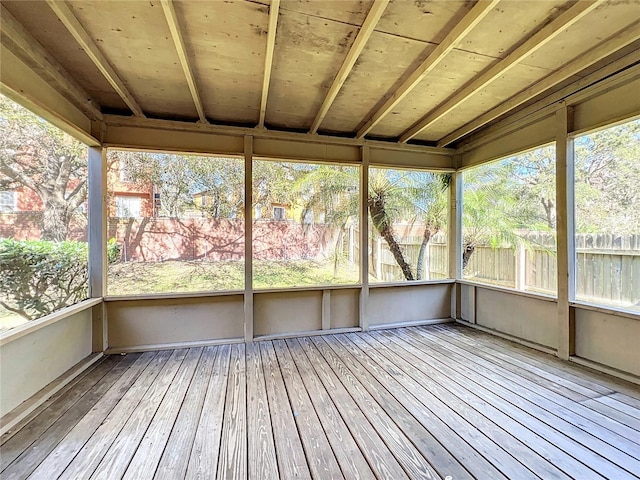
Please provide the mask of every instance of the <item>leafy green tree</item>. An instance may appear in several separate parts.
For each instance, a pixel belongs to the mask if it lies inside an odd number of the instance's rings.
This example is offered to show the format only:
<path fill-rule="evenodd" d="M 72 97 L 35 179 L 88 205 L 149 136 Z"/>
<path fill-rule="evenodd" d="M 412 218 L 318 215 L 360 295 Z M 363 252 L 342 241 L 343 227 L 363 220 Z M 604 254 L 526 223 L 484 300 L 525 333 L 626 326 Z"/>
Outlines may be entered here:
<path fill-rule="evenodd" d="M 25 188 L 35 192 L 43 203 L 42 231 L 41 238 L 45 240 L 64 241 L 67 236 L 71 220 L 87 197 L 87 152 L 85 146 L 57 128 L 0 94 L 0 190 L 14 190 Z"/>
<path fill-rule="evenodd" d="M 545 147 L 531 152 L 467 170 L 463 174 L 464 189 L 463 200 L 463 268 L 467 266 L 470 259 L 478 246 L 487 245 L 494 248 L 503 247 L 513 247 L 519 244 L 530 246 L 530 242 L 525 232 L 536 231 L 551 231 L 555 229 L 555 155 L 552 147 Z"/>
<path fill-rule="evenodd" d="M 579 233 L 605 233 L 634 234 L 640 232 L 640 190 L 638 184 L 640 177 L 640 119 L 621 125 L 587 134 L 575 139 L 576 212 L 576 228 Z"/>

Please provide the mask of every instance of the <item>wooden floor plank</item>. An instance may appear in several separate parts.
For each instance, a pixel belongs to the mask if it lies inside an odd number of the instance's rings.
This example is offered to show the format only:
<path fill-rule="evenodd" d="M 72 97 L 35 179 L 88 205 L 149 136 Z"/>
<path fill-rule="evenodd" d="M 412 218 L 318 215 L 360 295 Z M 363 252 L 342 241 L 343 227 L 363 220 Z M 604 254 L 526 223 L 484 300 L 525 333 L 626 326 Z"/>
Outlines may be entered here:
<path fill-rule="evenodd" d="M 444 478 L 448 475 L 458 478 L 473 478 L 461 463 L 437 441 L 433 435 L 419 422 L 363 367 L 343 349 L 339 347 L 330 339 L 324 337 L 310 339 L 328 361 L 337 375 L 351 394 L 377 415 L 377 421 L 385 424 L 387 434 L 392 438 L 400 440 L 405 446 L 406 452 L 398 452 L 397 459 L 411 478 Z M 407 447 L 403 437 L 409 440 L 416 448 Z M 398 427 L 403 436 L 399 436 L 394 427 Z M 391 422 L 384 422 L 386 416 Z M 363 395 L 364 391 L 369 395 Z M 381 415 L 382 411 L 387 415 Z"/>
<path fill-rule="evenodd" d="M 292 361 L 284 341 L 280 340 L 272 342 L 276 353 L 288 395 L 289 401 L 302 443 L 310 470 L 314 478 L 331 478 L 340 479 L 344 477 L 333 451 L 295 366 Z"/>
<path fill-rule="evenodd" d="M 271 342 L 259 342 L 265 376 L 267 393 L 270 409 L 280 477 L 284 479 L 311 479 L 311 474 L 287 395 L 286 389 L 273 346 Z"/>
<path fill-rule="evenodd" d="M 436 341 L 427 337 L 421 337 L 422 341 L 426 341 L 429 346 L 428 355 L 443 364 L 453 377 L 460 381 L 471 382 L 479 387 L 481 392 L 492 401 L 504 400 L 517 409 L 513 411 L 521 423 L 527 421 L 531 426 L 532 430 L 544 431 L 546 436 L 568 453 L 587 464 L 593 465 L 597 472 L 608 478 L 630 478 L 630 474 L 618 465 L 619 459 L 633 460 L 625 454 L 563 419 L 562 414 L 568 415 L 572 412 L 558 411 L 556 415 L 542 408 L 528 398 L 536 396 L 528 392 L 526 398 L 514 392 L 518 388 L 512 384 L 507 386 L 498 378 L 492 378 L 481 375 L 482 371 L 476 364 L 473 369 L 464 368 L 459 362 L 451 361 L 451 355 L 440 352 L 441 347 Z M 606 451 L 606 456 L 602 453 Z"/>
<path fill-rule="evenodd" d="M 187 354 L 156 412 L 124 474 L 123 479 L 128 480 L 134 480 L 151 476 L 156 470 L 179 412 L 196 367 L 202 354 L 203 347 L 189 349 Z"/>
<path fill-rule="evenodd" d="M 247 426 L 248 448 L 248 479 L 253 480 L 261 480 L 269 478 L 278 478 L 277 458 L 271 425 L 271 420 L 261 357 L 259 347 L 255 342 L 246 345 L 247 377 Z"/>
<path fill-rule="evenodd" d="M 219 347 L 212 374 L 207 390 L 198 426 L 191 450 L 185 478 L 215 478 L 217 470 L 224 411 L 228 380 L 231 349 L 231 345 L 224 345 Z"/>
<path fill-rule="evenodd" d="M 392 452 L 365 415 L 317 350 L 311 344 L 307 337 L 290 341 L 297 343 L 300 349 L 294 350 L 294 358 L 297 364 L 303 363 L 300 359 L 303 354 L 308 358 L 309 363 L 317 374 L 325 389 L 334 401 L 335 405 L 371 467 L 377 478 L 391 480 L 408 478 Z M 392 449 L 400 450 L 403 446 L 397 442 L 390 442 Z"/>
<path fill-rule="evenodd" d="M 85 394 L 99 382 L 122 358 L 110 356 L 84 377 L 69 391 L 55 400 L 44 410 L 30 422 L 17 431 L 2 444 L 1 448 L 2 454 L 0 458 L 0 472 L 2 472 L 63 415 Z"/>
<path fill-rule="evenodd" d="M 29 478 L 33 480 L 39 479 L 46 480 L 52 478 L 56 478 L 63 472 L 117 404 L 129 390 L 132 385 L 154 357 L 155 353 L 148 352 L 138 356 L 128 354 L 126 362 L 134 362 L 125 372 L 119 374 L 119 378 L 94 406 L 88 415 L 84 416 L 34 471 Z M 119 366 L 125 363 L 121 362 Z"/>
<path fill-rule="evenodd" d="M 563 361 L 552 355 L 543 353 L 519 344 L 467 327 L 452 324 L 449 328 L 453 332 L 458 332 L 462 329 L 464 337 L 475 341 L 480 350 L 486 349 L 490 345 L 499 350 L 509 352 L 513 358 L 530 362 L 532 366 L 537 367 L 554 375 L 565 376 L 572 382 L 603 395 L 609 394 L 613 391 L 621 393 L 621 398 L 630 397 L 636 400 L 640 400 L 640 390 L 638 386 L 627 381 L 578 365 Z"/>
<path fill-rule="evenodd" d="M 344 476 L 348 479 L 372 479 L 376 478 L 365 457 L 335 405 L 330 395 L 324 387 L 300 346 L 294 339 L 286 340 L 288 350 L 297 368 L 303 383 L 327 436 Z"/>
<path fill-rule="evenodd" d="M 246 378 L 245 344 L 232 345 L 230 367 L 223 421 L 222 432 L 218 460 L 217 479 L 222 480 L 238 480 L 247 478 L 247 453 Z"/>
<path fill-rule="evenodd" d="M 197 366 L 195 374 L 190 384 L 174 426 L 171 432 L 154 477 L 158 480 L 176 480 L 185 478 L 188 463 L 202 411 L 206 393 L 212 374 L 214 364 L 219 347 L 215 346 L 205 347 Z"/>
<path fill-rule="evenodd" d="M 31 412 L 22 420 L 12 428 L 0 436 L 0 447 L 4 445 L 8 440 L 12 438 L 25 427 L 33 428 L 32 422 L 42 413 L 54 409 L 53 405 L 59 402 L 68 395 L 77 395 L 89 389 L 90 386 L 82 388 L 81 383 L 90 377 L 95 379 L 96 383 L 104 375 L 99 372 L 98 367 L 107 361 L 117 361 L 119 356 L 107 355 L 96 362 L 68 383 Z"/>
<path fill-rule="evenodd" d="M 392 349 L 388 348 L 389 344 L 381 343 L 369 335 L 361 335 L 352 340 L 357 340 L 366 350 L 370 356 L 390 372 L 396 369 L 408 375 L 410 380 L 404 379 L 404 375 L 397 375 L 398 380 L 426 405 L 432 408 L 438 407 L 437 411 L 448 408 L 453 412 L 448 415 L 457 414 L 476 429 L 494 442 L 494 448 L 499 448 L 502 452 L 501 457 L 494 458 L 498 461 L 497 466 L 503 473 L 511 478 L 529 478 L 566 479 L 570 478 L 560 470 L 535 451 L 535 445 L 526 445 L 526 439 L 519 439 L 497 423 L 493 422 L 456 397 L 450 394 L 430 376 L 425 374 Z M 513 456 L 505 462 L 500 461 L 505 454 Z M 471 445 L 476 443 L 471 436 Z M 504 466 L 509 466 L 509 470 L 505 470 Z M 461 430 L 468 428 L 463 425 Z M 441 399 L 447 398 L 446 402 Z"/>
<path fill-rule="evenodd" d="M 602 394 L 576 384 L 562 376 L 555 375 L 545 371 L 543 376 L 539 374 L 544 369 L 530 368 L 526 362 L 513 358 L 506 352 L 491 350 L 490 352 L 477 350 L 471 342 L 451 335 L 448 330 L 436 329 L 429 335 L 445 335 L 449 341 L 447 344 L 464 344 L 463 348 L 469 348 L 473 354 L 477 354 L 518 375 L 526 378 L 542 386 L 546 390 L 551 390 L 588 407 L 589 412 L 598 412 L 593 416 L 596 423 L 599 419 L 605 421 L 602 425 L 615 431 L 622 435 L 626 434 L 620 430 L 626 431 L 630 439 L 637 438 L 640 431 L 640 419 L 629 415 L 624 412 L 626 404 L 616 401 L 612 401 L 621 406 L 618 410 L 601 399 L 609 397 L 613 392 Z M 617 421 L 620 425 L 611 424 L 612 420 Z M 636 410 L 628 405 L 628 409 Z"/>
<path fill-rule="evenodd" d="M 623 446 L 628 445 L 623 449 L 630 451 L 636 459 L 640 459 L 640 434 L 627 423 L 628 416 L 619 411 L 600 403 L 596 403 L 596 408 L 589 408 L 594 399 L 586 399 L 576 402 L 556 393 L 556 391 L 545 388 L 539 383 L 531 382 L 520 367 L 514 369 L 506 366 L 500 359 L 486 352 L 478 352 L 472 349 L 468 345 L 448 336 L 446 342 L 440 342 L 440 346 L 454 353 L 458 354 L 493 374 L 497 374 L 510 384 L 517 384 L 532 393 L 524 395 L 533 398 L 544 397 L 537 404 L 553 412 L 558 412 L 561 417 L 566 419 L 573 418 L 573 424 L 609 443 Z M 558 405 L 581 417 L 576 417 L 564 411 L 560 411 L 553 405 Z M 427 338 L 440 338 L 432 333 L 426 333 Z M 416 330 L 417 334 L 425 335 L 424 331 Z"/>
<path fill-rule="evenodd" d="M 95 480 L 109 480 L 115 478 L 121 478 L 125 472 L 130 461 L 137 449 L 169 388 L 188 353 L 188 349 L 180 349 L 174 351 L 153 383 L 127 421 L 122 430 L 101 461 L 91 478 Z"/>
<path fill-rule="evenodd" d="M 640 480 L 640 387 L 460 325 L 439 325 L 187 349 L 106 358 L 78 376 L 0 440 L 0 465 L 6 466 L 1 478 L 29 480 L 110 478 L 182 480 L 203 478 L 236 479 L 430 479 L 593 479 Z"/>
<path fill-rule="evenodd" d="M 11 479 L 22 479 L 27 478 L 59 443 L 74 427 L 95 405 L 112 386 L 117 380 L 130 366 L 135 358 L 130 358 L 117 363 L 89 390 L 58 419 L 10 465 L 2 473 L 2 478 Z"/>
<path fill-rule="evenodd" d="M 67 480 L 82 480 L 90 477 L 111 445 L 117 438 L 132 412 L 137 406 L 143 396 L 151 386 L 170 355 L 170 350 L 156 353 L 148 365 L 98 428 L 77 454 L 64 471 L 59 478 Z"/>
<path fill-rule="evenodd" d="M 288 341 L 277 342 L 276 350 L 279 357 L 292 365 L 291 369 L 298 388 L 303 392 L 303 400 L 314 412 L 330 445 L 329 451 L 333 452 L 343 476 L 347 479 L 367 479 L 374 480 L 375 476 L 371 470 L 368 463 L 324 388 L 306 358 L 300 350 L 299 343 Z"/>
<path fill-rule="evenodd" d="M 395 375 L 390 374 L 343 335 L 336 335 L 331 340 L 339 343 L 395 397 L 397 401 L 405 407 L 433 436 L 452 456 L 454 451 L 456 456 L 476 478 L 508 478 L 486 457 L 491 456 L 499 457 L 498 462 L 502 461 L 508 468 L 512 467 L 513 458 L 507 459 L 508 455 L 503 451 L 501 456 L 498 448 L 478 431 L 463 424 L 454 415 L 447 415 L 446 419 L 450 424 L 444 421 L 412 395 L 410 391 L 397 380 L 393 376 L 399 376 L 400 372 L 392 368 Z M 463 436 L 475 434 L 476 438 L 475 448 L 465 443 Z M 445 411 L 439 412 L 445 417 Z"/>
<path fill-rule="evenodd" d="M 518 413 L 511 405 L 499 399 L 488 399 L 482 392 L 469 382 L 457 382 L 455 377 L 451 377 L 447 369 L 425 353 L 424 346 L 409 338 L 402 339 L 389 337 L 386 332 L 379 332 L 372 335 L 384 343 L 385 337 L 394 344 L 391 348 L 399 349 L 414 366 L 431 378 L 435 378 L 442 387 L 494 422 L 515 433 L 520 438 L 533 445 L 538 452 L 569 476 L 587 479 L 603 479 L 597 473 L 571 456 L 544 436 L 543 430 L 530 429 L 526 422 L 522 422 L 516 413 Z"/>

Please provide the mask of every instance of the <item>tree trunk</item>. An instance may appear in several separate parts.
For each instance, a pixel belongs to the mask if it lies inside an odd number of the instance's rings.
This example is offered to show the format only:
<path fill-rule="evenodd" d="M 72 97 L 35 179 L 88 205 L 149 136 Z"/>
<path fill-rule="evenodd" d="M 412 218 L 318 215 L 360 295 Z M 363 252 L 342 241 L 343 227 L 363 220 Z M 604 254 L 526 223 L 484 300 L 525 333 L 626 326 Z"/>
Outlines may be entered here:
<path fill-rule="evenodd" d="M 471 244 L 465 244 L 463 247 L 463 262 L 462 266 L 463 270 L 465 269 L 475 249 L 475 245 Z"/>
<path fill-rule="evenodd" d="M 426 248 L 430 240 L 432 233 L 430 225 L 426 225 L 422 241 L 420 247 L 417 260 L 417 267 L 416 276 L 417 280 L 423 280 L 424 263 L 425 259 Z"/>
<path fill-rule="evenodd" d="M 410 266 L 406 261 L 399 245 L 395 239 L 391 223 L 385 208 L 384 197 L 380 196 L 374 197 L 370 195 L 368 199 L 369 210 L 371 214 L 372 222 L 376 229 L 386 242 L 396 262 L 401 269 L 407 281 L 408 280 L 415 280 Z"/>
<path fill-rule="evenodd" d="M 43 198 L 44 207 L 43 216 L 41 239 L 51 241 L 62 241 L 66 240 L 68 232 L 70 219 L 70 214 L 67 203 L 63 200 L 51 198 Z"/>

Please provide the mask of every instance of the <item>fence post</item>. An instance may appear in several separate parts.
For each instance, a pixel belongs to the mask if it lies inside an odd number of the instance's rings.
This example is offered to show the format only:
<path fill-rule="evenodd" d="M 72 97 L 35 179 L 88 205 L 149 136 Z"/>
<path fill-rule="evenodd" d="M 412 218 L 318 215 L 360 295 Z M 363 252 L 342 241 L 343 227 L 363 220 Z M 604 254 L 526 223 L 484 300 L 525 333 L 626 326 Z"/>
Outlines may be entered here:
<path fill-rule="evenodd" d="M 523 291 L 526 289 L 526 276 L 525 272 L 526 266 L 526 249 L 522 243 L 517 243 L 515 251 L 515 289 Z"/>
<path fill-rule="evenodd" d="M 376 240 L 376 276 L 380 282 L 384 280 L 381 278 L 382 270 L 382 241 L 380 236 Z"/>
<path fill-rule="evenodd" d="M 349 262 L 352 263 L 354 262 L 355 254 L 355 247 L 354 226 L 350 224 L 349 229 L 349 237 L 348 235 L 349 248 L 348 252 L 349 258 Z"/>

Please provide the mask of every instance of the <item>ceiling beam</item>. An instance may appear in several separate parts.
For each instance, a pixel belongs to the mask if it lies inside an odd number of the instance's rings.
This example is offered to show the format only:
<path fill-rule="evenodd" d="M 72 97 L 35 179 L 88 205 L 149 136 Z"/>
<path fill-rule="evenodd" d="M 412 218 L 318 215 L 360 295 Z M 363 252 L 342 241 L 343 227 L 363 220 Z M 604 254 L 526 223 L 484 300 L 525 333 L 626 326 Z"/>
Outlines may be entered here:
<path fill-rule="evenodd" d="M 67 97 L 79 108 L 93 120 L 102 120 L 102 114 L 98 105 L 90 96 L 74 79 L 45 49 L 15 18 L 4 6 L 0 6 L 0 22 L 1 42 L 17 56 L 30 65 L 38 75 L 51 82 L 57 86 L 63 94 Z"/>
<path fill-rule="evenodd" d="M 173 0 L 161 0 L 161 4 L 163 9 L 180 62 L 199 117 L 200 122 L 204 123 L 208 123 L 190 62 L 188 56 L 182 33 L 177 17 Z"/>
<path fill-rule="evenodd" d="M 457 92 L 450 98 L 430 112 L 409 129 L 401 135 L 399 141 L 405 143 L 410 140 L 451 111 L 477 92 L 481 91 L 488 85 L 499 78 L 524 59 L 548 43 L 568 28 L 604 2 L 606 0 L 580 0 L 575 3 L 567 10 L 534 34 L 505 57 L 486 70 Z"/>
<path fill-rule="evenodd" d="M 357 132 L 356 138 L 362 138 L 368 133 L 406 97 L 447 55 L 499 2 L 499 0 L 479 0 L 469 11 L 452 29 L 433 51 L 391 95 Z"/>
<path fill-rule="evenodd" d="M 498 106 L 487 112 L 438 141 L 438 147 L 443 147 L 480 128 L 499 117 L 505 114 L 565 80 L 591 66 L 637 40 L 640 39 L 640 22 L 636 22 L 633 26 L 628 27 L 609 39 L 528 88 L 517 94 Z"/>
<path fill-rule="evenodd" d="M 388 4 L 390 0 L 375 0 L 355 39 L 322 104 L 311 126 L 309 133 L 315 134 L 349 75 L 356 61 L 360 55 Z"/>
<path fill-rule="evenodd" d="M 139 117 L 145 117 L 143 111 L 108 61 L 100 51 L 84 28 L 80 23 L 64 0 L 47 0 L 47 3 L 56 15 L 84 50 L 89 57 L 135 115 Z"/>
<path fill-rule="evenodd" d="M 263 82 L 260 109 L 260 115 L 258 125 L 259 128 L 264 128 L 268 95 L 271 75 L 276 35 L 277 23 L 279 12 L 280 0 L 272 0 L 269 9 L 269 17 L 267 41 L 265 57 Z"/>

